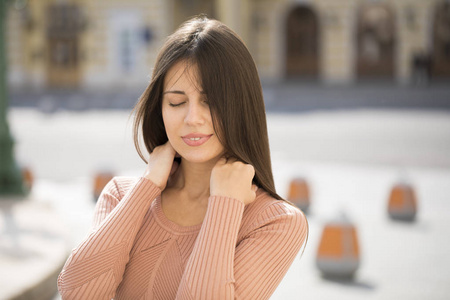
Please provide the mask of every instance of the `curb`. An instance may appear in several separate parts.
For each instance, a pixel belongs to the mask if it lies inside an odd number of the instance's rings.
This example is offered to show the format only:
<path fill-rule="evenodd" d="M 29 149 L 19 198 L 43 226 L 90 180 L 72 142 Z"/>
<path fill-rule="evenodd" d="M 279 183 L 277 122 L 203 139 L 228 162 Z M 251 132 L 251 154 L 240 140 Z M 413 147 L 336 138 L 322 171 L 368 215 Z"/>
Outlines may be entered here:
<path fill-rule="evenodd" d="M 67 238 L 67 233 L 58 213 L 47 203 L 29 197 L 13 199 L 0 199 L 0 232 L 2 232 L 2 239 L 0 239 L 0 267 L 2 271 L 0 277 L 0 299 L 21 300 L 50 300 L 55 298 L 57 291 L 57 278 L 69 254 Z"/>

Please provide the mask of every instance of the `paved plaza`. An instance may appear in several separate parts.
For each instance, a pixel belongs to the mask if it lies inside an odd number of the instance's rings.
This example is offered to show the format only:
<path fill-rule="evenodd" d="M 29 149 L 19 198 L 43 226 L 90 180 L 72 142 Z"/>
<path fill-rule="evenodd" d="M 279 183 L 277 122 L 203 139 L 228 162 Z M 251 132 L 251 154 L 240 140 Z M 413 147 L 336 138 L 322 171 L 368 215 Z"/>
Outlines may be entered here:
<path fill-rule="evenodd" d="M 334 94 L 343 103 L 354 103 L 332 108 L 331 94 L 320 104 L 309 99 L 331 92 L 325 89 L 296 94 L 293 88 L 287 86 L 282 89 L 276 87 L 266 88 L 269 136 L 273 160 L 273 168 L 278 192 L 286 197 L 290 179 L 300 176 L 308 180 L 311 190 L 311 212 L 307 215 L 310 227 L 310 237 L 302 258 L 298 257 L 272 299 L 412 299 L 447 299 L 450 289 L 447 282 L 450 277 L 450 243 L 448 239 L 450 223 L 450 115 L 448 90 L 442 87 L 429 92 L 430 98 L 416 101 L 413 95 L 423 93 L 423 89 L 400 97 L 389 93 L 368 94 L 363 100 L 345 98 L 359 93 L 357 89 Z M 64 255 L 84 237 L 90 226 L 94 204 L 92 197 L 92 177 L 100 170 L 110 170 L 119 175 L 141 175 L 145 166 L 136 153 L 132 141 L 132 121 L 127 108 L 101 110 L 92 106 L 66 107 L 62 104 L 52 104 L 55 99 L 33 106 L 18 105 L 17 99 L 9 114 L 10 127 L 16 143 L 16 158 L 21 164 L 29 166 L 37 177 L 32 193 L 35 206 L 43 207 L 43 216 L 50 208 L 58 220 L 61 231 L 65 233 L 65 248 L 57 243 L 60 255 Z M 314 263 L 323 225 L 341 215 L 345 215 L 356 226 L 361 253 L 361 264 L 353 281 L 333 281 L 322 278 Z M 413 223 L 399 223 L 388 218 L 386 208 L 391 185 L 401 181 L 408 182 L 415 188 L 419 203 L 417 220 Z M 28 258 L 37 261 L 46 252 L 37 246 L 36 256 Z M 387 106 L 371 104 L 371 97 L 378 97 Z M 284 97 L 284 106 L 275 104 L 277 97 Z M 409 96 L 412 100 L 411 105 L 401 105 Z M 6 257 L 2 247 L 0 251 L 0 263 Z M 26 245 L 33 245 L 33 239 L 23 240 Z M 398 101 L 395 107 L 391 101 Z"/>

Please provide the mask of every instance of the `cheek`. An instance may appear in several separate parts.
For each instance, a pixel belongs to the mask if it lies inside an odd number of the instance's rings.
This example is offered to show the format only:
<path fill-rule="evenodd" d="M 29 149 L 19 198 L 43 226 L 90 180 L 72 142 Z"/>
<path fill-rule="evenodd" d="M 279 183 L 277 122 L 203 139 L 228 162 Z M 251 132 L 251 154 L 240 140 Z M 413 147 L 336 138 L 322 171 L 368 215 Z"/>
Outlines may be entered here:
<path fill-rule="evenodd" d="M 172 113 L 168 113 L 163 110 L 162 114 L 164 127 L 169 140 L 178 134 L 177 132 L 178 126 L 177 122 L 178 118 L 179 117 Z"/>
<path fill-rule="evenodd" d="M 163 110 L 163 122 L 164 128 L 166 132 L 166 134 L 170 140 L 172 134 L 171 125 L 169 120 L 167 116 L 164 112 Z"/>
<path fill-rule="evenodd" d="M 220 121 L 218 120 L 220 120 L 217 116 L 213 117 L 212 114 L 213 114 L 210 110 L 209 115 L 209 123 L 212 125 L 210 125 L 213 129 L 216 135 L 221 135 L 221 125 L 222 125 Z"/>

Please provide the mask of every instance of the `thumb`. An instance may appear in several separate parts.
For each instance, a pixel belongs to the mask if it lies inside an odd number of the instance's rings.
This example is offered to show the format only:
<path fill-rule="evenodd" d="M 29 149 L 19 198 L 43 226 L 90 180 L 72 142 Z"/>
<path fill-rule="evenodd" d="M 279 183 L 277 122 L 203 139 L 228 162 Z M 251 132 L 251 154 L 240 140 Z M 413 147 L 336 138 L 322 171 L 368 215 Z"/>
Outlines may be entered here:
<path fill-rule="evenodd" d="M 179 166 L 179 163 L 176 161 L 174 161 L 171 168 L 170 173 L 169 177 L 170 176 L 171 176 L 175 173 Z"/>
<path fill-rule="evenodd" d="M 221 157 L 216 163 L 216 165 L 225 165 L 227 163 L 227 159 L 225 157 Z"/>

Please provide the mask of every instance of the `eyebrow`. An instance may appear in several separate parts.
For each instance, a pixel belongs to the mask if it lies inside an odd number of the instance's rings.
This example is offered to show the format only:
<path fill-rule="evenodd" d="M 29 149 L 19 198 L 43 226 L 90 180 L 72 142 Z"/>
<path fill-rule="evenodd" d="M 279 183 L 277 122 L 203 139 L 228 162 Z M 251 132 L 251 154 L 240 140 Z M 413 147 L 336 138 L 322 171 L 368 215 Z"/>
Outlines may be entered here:
<path fill-rule="evenodd" d="M 170 93 L 176 94 L 185 95 L 185 92 L 184 91 L 176 90 L 171 90 L 163 92 L 163 95 Z M 207 94 L 203 91 L 200 91 L 201 94 Z"/>
<path fill-rule="evenodd" d="M 163 95 L 168 93 L 172 93 L 177 94 L 185 95 L 185 92 L 184 91 L 174 90 L 171 90 L 163 92 Z"/>

